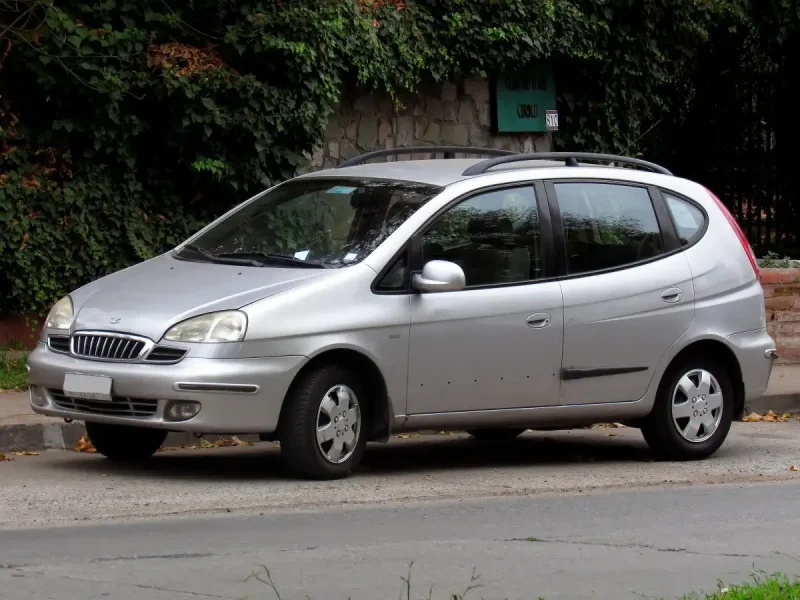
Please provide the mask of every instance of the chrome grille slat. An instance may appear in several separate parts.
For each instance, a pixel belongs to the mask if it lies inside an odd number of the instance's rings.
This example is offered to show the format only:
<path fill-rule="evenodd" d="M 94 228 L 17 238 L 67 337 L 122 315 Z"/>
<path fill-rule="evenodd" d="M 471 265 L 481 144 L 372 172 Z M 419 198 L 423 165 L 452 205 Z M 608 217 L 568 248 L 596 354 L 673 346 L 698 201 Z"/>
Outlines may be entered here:
<path fill-rule="evenodd" d="M 153 344 L 148 340 L 127 334 L 121 334 L 98 332 L 79 332 L 72 335 L 72 354 L 79 357 L 100 360 L 128 362 L 139 361 L 144 351 Z"/>

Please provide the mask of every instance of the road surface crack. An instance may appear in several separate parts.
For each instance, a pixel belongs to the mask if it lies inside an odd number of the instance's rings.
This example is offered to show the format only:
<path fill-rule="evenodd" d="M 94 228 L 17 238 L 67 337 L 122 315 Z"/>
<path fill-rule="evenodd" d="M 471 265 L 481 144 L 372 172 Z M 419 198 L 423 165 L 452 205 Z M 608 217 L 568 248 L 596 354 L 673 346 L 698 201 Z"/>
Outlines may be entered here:
<path fill-rule="evenodd" d="M 769 558 L 769 556 L 756 554 L 703 552 L 691 550 L 687 548 L 668 548 L 660 547 L 648 544 L 634 543 L 620 543 L 592 541 L 571 540 L 554 538 L 543 538 L 529 537 L 527 538 L 512 538 L 504 541 L 517 542 L 540 543 L 571 544 L 576 545 L 606 547 L 624 549 L 631 549 L 635 548 L 648 550 L 665 553 L 680 553 L 692 555 L 745 558 Z"/>
<path fill-rule="evenodd" d="M 151 555 L 111 556 L 113 557 L 97 557 L 91 560 L 91 562 L 105 562 L 126 561 L 149 560 L 180 559 L 206 558 L 216 556 L 212 553 L 179 553 L 175 554 Z"/>
<path fill-rule="evenodd" d="M 123 582 L 93 579 L 60 574 L 54 574 L 56 577 L 67 580 L 87 583 L 112 585 L 130 587 L 147 590 L 155 591 L 159 591 L 199 598 L 210 598 L 226 600 L 228 596 L 177 589 L 151 585 Z M 42 575 L 50 575 L 50 573 L 43 571 L 28 571 L 22 570 L 23 573 Z"/>

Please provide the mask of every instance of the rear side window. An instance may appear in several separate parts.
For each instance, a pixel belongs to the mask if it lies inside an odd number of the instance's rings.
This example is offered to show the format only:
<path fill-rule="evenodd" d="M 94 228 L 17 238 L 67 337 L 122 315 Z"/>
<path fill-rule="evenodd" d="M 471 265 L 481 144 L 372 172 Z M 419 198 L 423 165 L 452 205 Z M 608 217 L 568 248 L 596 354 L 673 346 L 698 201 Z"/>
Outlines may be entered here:
<path fill-rule="evenodd" d="M 656 216 L 648 191 L 641 187 L 617 184 L 595 183 L 555 183 L 555 188 L 564 230 L 568 274 L 578 274 L 620 267 L 659 256 L 664 252 L 662 239 Z"/>
<path fill-rule="evenodd" d="M 676 228 L 681 244 L 685 246 L 693 242 L 700 234 L 705 224 L 705 217 L 702 211 L 690 203 L 684 200 L 664 193 L 664 197 Z"/>

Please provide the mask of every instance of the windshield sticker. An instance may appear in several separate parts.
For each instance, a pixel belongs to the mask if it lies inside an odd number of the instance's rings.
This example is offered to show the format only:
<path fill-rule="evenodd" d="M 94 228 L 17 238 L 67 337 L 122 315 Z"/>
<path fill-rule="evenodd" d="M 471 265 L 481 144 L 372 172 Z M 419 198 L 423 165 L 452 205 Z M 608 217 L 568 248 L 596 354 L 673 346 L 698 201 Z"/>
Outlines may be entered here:
<path fill-rule="evenodd" d="M 336 186 L 328 190 L 327 194 L 340 194 L 347 195 L 351 194 L 356 191 L 357 187 L 340 186 Z"/>
<path fill-rule="evenodd" d="M 302 250 L 304 251 L 299 251 L 294 253 L 294 258 L 300 260 L 306 260 L 310 252 L 310 250 Z"/>
<path fill-rule="evenodd" d="M 351 262 L 357 259 L 357 253 L 349 253 L 344 257 L 343 262 Z"/>

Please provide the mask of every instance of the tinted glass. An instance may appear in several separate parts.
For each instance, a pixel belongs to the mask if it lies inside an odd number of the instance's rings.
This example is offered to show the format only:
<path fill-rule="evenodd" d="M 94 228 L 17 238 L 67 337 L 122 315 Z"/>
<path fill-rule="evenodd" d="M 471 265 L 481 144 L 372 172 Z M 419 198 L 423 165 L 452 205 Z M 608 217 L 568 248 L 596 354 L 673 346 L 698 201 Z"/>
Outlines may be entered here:
<path fill-rule="evenodd" d="M 596 183 L 560 183 L 555 185 L 565 236 L 568 272 L 572 274 L 589 272 L 618 267 L 655 257 L 663 253 L 661 234 L 648 191 L 642 187 Z"/>
<path fill-rule="evenodd" d="M 446 260 L 458 264 L 465 272 L 467 287 L 529 281 L 542 277 L 542 256 L 538 209 L 534 190 L 530 186 L 495 191 L 472 197 L 444 213 L 425 234 L 423 242 L 423 261 Z"/>
<path fill-rule="evenodd" d="M 288 182 L 263 195 L 215 226 L 193 242 L 194 249 L 183 250 L 193 258 L 225 258 L 237 260 L 250 256 L 271 266 L 292 266 L 292 261 L 308 266 L 331 267 L 345 267 L 360 262 L 376 248 L 411 215 L 441 190 L 437 187 L 409 182 L 343 179 L 317 179 L 309 178 Z"/>
<path fill-rule="evenodd" d="M 376 288 L 382 291 L 396 291 L 405 289 L 407 269 L 407 255 L 405 250 L 402 255 L 397 259 L 386 273 Z"/>
<path fill-rule="evenodd" d="M 672 217 L 682 245 L 687 245 L 692 242 L 704 226 L 705 218 L 701 210 L 690 203 L 676 197 L 665 194 L 664 196 Z"/>

